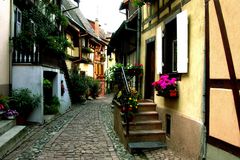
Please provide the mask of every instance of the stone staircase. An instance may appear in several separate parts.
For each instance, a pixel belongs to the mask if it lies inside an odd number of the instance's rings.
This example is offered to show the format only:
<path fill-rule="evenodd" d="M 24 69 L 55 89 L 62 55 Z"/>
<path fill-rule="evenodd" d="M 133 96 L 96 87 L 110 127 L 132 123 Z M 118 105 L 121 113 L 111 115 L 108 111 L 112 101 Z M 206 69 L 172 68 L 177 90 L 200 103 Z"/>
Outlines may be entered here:
<path fill-rule="evenodd" d="M 24 126 L 16 125 L 16 120 L 1 120 L 0 118 L 0 159 L 14 148 L 15 145 L 20 142 L 21 138 L 22 139 L 26 132 L 26 127 Z"/>
<path fill-rule="evenodd" d="M 166 139 L 166 135 L 165 131 L 162 130 L 162 123 L 159 119 L 159 116 L 157 111 L 156 110 L 156 104 L 154 103 L 150 100 L 145 100 L 140 102 L 139 101 L 138 113 L 135 114 L 132 122 L 129 122 L 129 134 L 126 133 L 126 129 L 127 125 L 123 120 L 123 118 L 124 114 L 119 111 L 120 106 L 115 106 L 115 109 L 119 110 L 114 112 L 114 113 L 116 117 L 116 121 L 120 120 L 120 124 L 115 123 L 115 125 L 119 125 L 119 127 L 114 127 L 116 132 L 119 134 L 120 139 L 128 150 L 131 152 L 138 149 L 148 149 L 165 148 L 167 147 L 165 143 Z M 119 114 L 116 112 L 119 112 L 120 116 L 116 115 Z"/>

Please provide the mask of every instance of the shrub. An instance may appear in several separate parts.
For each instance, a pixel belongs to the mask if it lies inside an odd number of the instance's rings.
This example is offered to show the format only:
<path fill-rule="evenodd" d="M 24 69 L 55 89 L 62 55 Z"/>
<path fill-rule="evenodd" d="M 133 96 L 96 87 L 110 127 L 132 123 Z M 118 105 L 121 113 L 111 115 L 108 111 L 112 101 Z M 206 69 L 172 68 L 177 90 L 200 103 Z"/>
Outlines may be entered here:
<path fill-rule="evenodd" d="M 60 104 L 59 100 L 57 96 L 53 96 L 49 104 L 45 104 L 44 109 L 44 114 L 57 114 L 59 112 L 59 108 Z"/>
<path fill-rule="evenodd" d="M 71 89 L 72 87 L 71 92 L 71 93 L 73 100 L 73 102 L 79 102 L 82 97 L 87 93 L 88 87 L 87 82 L 85 77 L 79 75 L 77 71 L 78 70 L 71 70 L 70 73 Z"/>
<path fill-rule="evenodd" d="M 22 88 L 20 89 L 16 89 L 12 91 L 12 93 L 10 103 L 11 108 L 15 109 L 21 115 L 25 117 L 26 117 L 32 112 L 34 108 L 38 107 L 40 103 L 40 96 L 35 94 L 32 94 L 31 90 L 30 90 L 26 88 Z"/>

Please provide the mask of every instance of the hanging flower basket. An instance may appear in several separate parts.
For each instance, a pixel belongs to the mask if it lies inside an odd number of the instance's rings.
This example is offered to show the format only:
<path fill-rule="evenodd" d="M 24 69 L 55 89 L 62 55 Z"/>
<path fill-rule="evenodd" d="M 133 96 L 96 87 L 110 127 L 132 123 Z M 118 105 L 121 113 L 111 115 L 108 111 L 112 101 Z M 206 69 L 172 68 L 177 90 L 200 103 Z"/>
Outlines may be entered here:
<path fill-rule="evenodd" d="M 178 95 L 178 90 L 176 78 L 169 78 L 169 75 L 165 74 L 165 75 L 160 76 L 159 80 L 152 83 L 152 84 L 158 93 L 157 92 L 157 96 L 160 96 L 168 98 L 174 98 L 178 97 L 179 93 Z"/>

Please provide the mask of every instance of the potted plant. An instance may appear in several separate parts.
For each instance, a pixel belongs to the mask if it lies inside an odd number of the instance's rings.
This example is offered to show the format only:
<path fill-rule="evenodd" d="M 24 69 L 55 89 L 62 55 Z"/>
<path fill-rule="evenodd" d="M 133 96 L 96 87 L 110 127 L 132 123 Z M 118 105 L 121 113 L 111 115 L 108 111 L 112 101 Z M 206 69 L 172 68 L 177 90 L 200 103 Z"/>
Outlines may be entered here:
<path fill-rule="evenodd" d="M 23 121 L 19 123 L 25 123 L 27 119 L 34 109 L 39 106 L 40 102 L 40 96 L 35 94 L 32 94 L 31 90 L 30 90 L 26 88 L 19 88 L 21 89 L 16 89 L 12 91 L 12 97 L 11 95 L 10 105 L 12 109 L 16 110 L 19 114 L 19 116 L 17 117 L 21 118 L 21 121 Z"/>
<path fill-rule="evenodd" d="M 168 74 L 163 74 L 165 75 L 161 75 L 158 81 L 153 82 L 152 84 L 158 93 L 157 96 L 170 97 L 178 97 L 178 93 L 177 84 L 176 78 L 170 78 Z"/>
<path fill-rule="evenodd" d="M 126 70 L 125 73 L 126 71 L 126 75 L 131 76 L 138 76 L 142 77 L 143 75 L 143 65 L 141 64 L 134 64 L 136 65 L 131 65 L 127 66 L 125 70 Z"/>
<path fill-rule="evenodd" d="M 18 117 L 19 113 L 15 110 L 9 109 L 4 113 L 4 117 L 7 119 L 15 119 L 17 115 Z"/>

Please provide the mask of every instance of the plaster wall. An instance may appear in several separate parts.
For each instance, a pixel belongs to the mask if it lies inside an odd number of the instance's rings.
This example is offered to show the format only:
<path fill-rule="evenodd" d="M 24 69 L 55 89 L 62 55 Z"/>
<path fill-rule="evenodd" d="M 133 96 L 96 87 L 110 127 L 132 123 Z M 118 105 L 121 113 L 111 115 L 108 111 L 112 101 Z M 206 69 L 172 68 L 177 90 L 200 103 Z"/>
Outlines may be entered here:
<path fill-rule="evenodd" d="M 33 122 L 42 123 L 44 122 L 43 111 L 43 82 L 42 84 L 43 78 L 43 71 L 42 67 L 36 66 L 13 66 L 12 79 L 12 88 L 15 89 L 23 88 L 27 88 L 31 90 L 33 94 L 36 94 L 41 96 L 41 101 L 40 105 L 36 107 L 31 115 L 28 120 L 29 121 Z"/>
<path fill-rule="evenodd" d="M 0 3 L 0 25 L 1 23 L 0 32 L 0 58 L 0 74 L 1 72 L 0 81 L 0 96 L 1 94 L 6 95 L 8 95 L 9 90 L 10 78 L 9 79 L 10 73 L 10 66 L 9 47 L 10 27 L 11 13 L 10 15 L 11 7 L 11 3 L 13 3 L 9 0 L 1 0 Z"/>
<path fill-rule="evenodd" d="M 217 88 L 211 88 L 210 91 L 209 128 L 209 135 L 216 138 L 235 146 L 240 147 L 240 132 L 238 124 L 237 113 L 234 102 L 232 91 L 231 89 Z M 223 42 L 215 7 L 213 0 L 209 0 L 209 15 L 210 21 L 209 25 L 210 41 L 210 79 L 223 79 L 230 80 L 229 69 L 227 63 Z M 219 0 L 222 11 L 227 34 L 227 39 L 229 42 L 236 78 L 240 80 L 240 69 L 239 71 L 240 63 L 240 53 L 239 55 L 240 45 L 239 43 L 240 39 L 240 32 L 238 28 L 240 24 L 240 19 L 236 18 L 233 19 L 232 17 L 240 17 L 239 9 L 240 5 L 238 0 L 232 0 L 231 2 L 227 2 L 223 0 Z"/>
<path fill-rule="evenodd" d="M 186 4 L 182 6 L 182 10 L 186 10 L 188 15 L 188 64 L 188 73 L 181 74 L 181 80 L 178 81 L 179 91 L 179 97 L 176 99 L 169 99 L 158 96 L 156 96 L 156 91 L 155 94 L 154 101 L 156 104 L 162 120 L 166 118 L 166 114 L 170 114 L 172 119 L 171 123 L 171 127 L 172 135 L 167 141 L 171 148 L 176 151 L 180 153 L 184 154 L 194 159 L 198 159 L 200 156 L 200 152 L 202 144 L 201 136 L 201 132 L 203 124 L 203 109 L 204 99 L 203 95 L 204 79 L 204 41 L 204 36 L 205 32 L 204 27 L 204 1 L 200 0 L 191 0 Z M 146 40 L 156 36 L 156 30 L 160 25 L 164 30 L 164 20 L 153 28 L 141 35 L 141 62 L 145 67 L 146 51 Z M 155 80 L 159 80 L 159 74 L 155 72 Z M 191 143 L 195 145 L 194 147 L 185 147 L 190 145 L 188 144 Z M 156 65 L 161 65 L 161 61 L 157 60 Z M 166 15 L 169 11 L 165 10 L 163 15 Z M 145 83 L 145 79 L 143 79 L 143 83 Z M 162 125 L 166 125 L 165 121 Z M 143 87 L 143 94 L 145 89 Z M 197 134 L 190 134 L 195 133 Z"/>
<path fill-rule="evenodd" d="M 94 77 L 93 76 L 93 64 L 85 64 L 81 63 L 80 65 L 80 69 L 81 71 L 85 71 L 86 72 L 86 76 Z"/>
<path fill-rule="evenodd" d="M 217 18 L 215 7 L 213 1 L 214 0 L 210 0 L 209 2 L 210 32 L 210 57 L 211 61 L 210 66 L 210 78 L 219 79 L 228 79 L 230 78 L 229 74 L 223 46 L 222 37 L 221 39 L 221 34 Z M 240 30 L 239 32 L 240 19 L 236 18 L 233 19 L 233 17 L 240 17 L 240 14 L 239 9 L 240 5 L 238 0 L 231 0 L 230 4 L 229 2 L 224 0 L 220 0 L 221 7 L 225 24 L 230 47 L 234 64 L 234 67 L 236 74 L 237 79 L 240 79 L 240 69 L 239 71 L 240 65 L 240 56 L 239 52 L 240 48 Z"/>
<path fill-rule="evenodd" d="M 45 67 L 37 66 L 32 66 L 16 65 L 18 66 L 13 66 L 13 71 L 12 80 L 13 84 L 12 85 L 13 89 L 23 88 L 27 88 L 31 90 L 33 94 L 36 94 L 41 96 L 41 102 L 39 106 L 35 108 L 35 109 L 27 121 L 39 123 L 44 123 L 44 116 L 43 95 L 43 77 L 44 71 L 46 71 L 56 73 L 56 75 L 53 80 L 53 95 L 58 97 L 60 102 L 60 107 L 58 112 L 63 113 L 70 108 L 71 104 L 71 102 L 68 90 L 64 76 L 64 74 L 60 73 L 60 70 L 58 69 L 49 68 Z M 63 96 L 61 96 L 61 80 L 63 80 L 65 88 L 65 92 Z"/>
<path fill-rule="evenodd" d="M 188 55 L 189 61 L 188 67 L 189 71 L 185 74 L 181 74 L 181 80 L 177 82 L 179 86 L 179 98 L 175 100 L 168 100 L 164 98 L 155 95 L 155 101 L 159 107 L 165 108 L 165 107 L 176 111 L 182 114 L 187 116 L 196 121 L 201 122 L 202 120 L 203 83 L 204 71 L 204 11 L 204 5 L 203 1 L 199 0 L 191 1 L 182 7 L 182 9 L 187 11 L 189 18 L 189 45 L 188 43 L 189 51 Z M 143 34 L 142 33 L 141 46 L 141 63 L 145 65 L 146 53 L 146 40 L 155 36 L 156 36 L 156 30 L 158 26 L 162 26 L 164 29 L 164 21 L 156 27 Z M 155 80 L 159 80 L 159 74 L 155 72 Z M 160 65 L 162 62 L 157 61 L 156 65 Z M 198 6 L 198 9 L 195 7 Z M 145 83 L 144 78 L 143 81 Z M 144 93 L 144 87 L 143 90 Z"/>
<path fill-rule="evenodd" d="M 60 105 L 59 112 L 62 113 L 66 112 L 71 106 L 71 101 L 69 91 L 67 87 L 66 81 L 64 76 L 65 75 L 61 73 L 60 76 L 60 84 L 62 79 L 63 80 L 64 88 L 64 94 L 61 96 L 61 94 L 57 96 L 61 97 L 59 100 L 60 100 Z M 61 91 L 61 88 L 60 89 Z"/>

